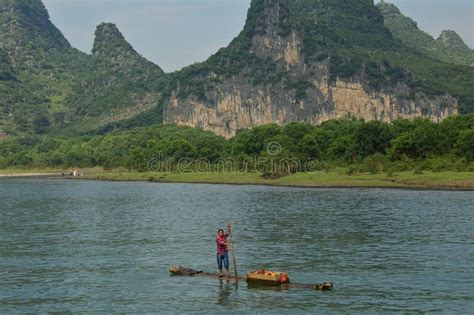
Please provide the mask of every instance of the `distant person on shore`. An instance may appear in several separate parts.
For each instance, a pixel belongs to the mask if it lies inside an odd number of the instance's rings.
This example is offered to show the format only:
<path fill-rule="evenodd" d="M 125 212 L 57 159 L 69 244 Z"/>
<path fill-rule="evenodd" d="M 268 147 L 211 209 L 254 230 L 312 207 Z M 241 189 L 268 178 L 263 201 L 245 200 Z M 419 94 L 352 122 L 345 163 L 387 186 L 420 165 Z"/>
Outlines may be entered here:
<path fill-rule="evenodd" d="M 220 273 L 220 277 L 223 277 L 223 267 L 225 267 L 228 279 L 230 277 L 229 270 L 229 265 L 228 250 L 227 241 L 228 233 L 225 233 L 223 229 L 219 229 L 218 232 L 216 240 L 217 246 L 217 262 Z"/>

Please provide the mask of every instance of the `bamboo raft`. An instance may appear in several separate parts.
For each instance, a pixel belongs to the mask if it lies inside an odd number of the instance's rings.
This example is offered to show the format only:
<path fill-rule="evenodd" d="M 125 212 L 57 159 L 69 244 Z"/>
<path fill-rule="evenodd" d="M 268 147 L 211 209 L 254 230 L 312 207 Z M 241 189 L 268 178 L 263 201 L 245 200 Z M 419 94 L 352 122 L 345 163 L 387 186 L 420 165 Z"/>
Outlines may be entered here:
<path fill-rule="evenodd" d="M 223 277 L 219 273 L 206 272 L 178 266 L 174 266 L 169 269 L 170 275 L 196 277 L 202 277 L 218 279 L 223 279 L 227 278 L 229 280 L 233 279 L 237 281 L 245 281 L 251 286 L 271 286 L 284 289 L 287 288 L 296 288 L 317 290 L 324 291 L 333 289 L 333 285 L 332 282 L 326 282 L 314 285 L 315 284 L 292 283 L 286 277 L 286 281 L 282 283 L 279 279 L 281 274 L 287 274 L 281 273 L 268 272 L 268 276 L 264 270 L 248 273 L 246 277 L 240 276 L 236 278 L 232 277 Z"/>

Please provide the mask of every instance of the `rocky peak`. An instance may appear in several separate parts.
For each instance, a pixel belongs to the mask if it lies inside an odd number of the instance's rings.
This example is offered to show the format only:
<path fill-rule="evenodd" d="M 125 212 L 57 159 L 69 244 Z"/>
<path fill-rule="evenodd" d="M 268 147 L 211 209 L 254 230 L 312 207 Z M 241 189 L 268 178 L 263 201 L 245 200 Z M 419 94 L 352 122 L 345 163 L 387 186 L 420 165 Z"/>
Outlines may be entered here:
<path fill-rule="evenodd" d="M 332 54 L 340 55 L 341 50 L 357 47 L 375 49 L 397 45 L 393 42 L 391 32 L 384 26 L 382 14 L 374 4 L 372 0 L 253 0 L 249 9 L 245 26 L 241 34 L 229 45 L 231 50 L 245 51 L 264 59 L 272 59 L 281 63 L 291 72 L 304 70 L 305 66 L 312 61 L 322 61 Z"/>
<path fill-rule="evenodd" d="M 70 49 L 71 47 L 69 43 L 63 35 L 54 25 L 51 21 L 47 10 L 41 0 L 1 0 L 0 9 L 0 46 L 6 50 L 14 50 L 18 51 L 25 50 L 36 52 L 53 49 L 60 50 Z"/>
<path fill-rule="evenodd" d="M 381 2 L 377 4 L 377 7 L 381 10 L 382 10 L 386 13 L 397 14 L 401 14 L 401 12 L 399 8 L 395 5 L 392 3 Z"/>
<path fill-rule="evenodd" d="M 289 22 L 305 22 L 302 20 L 296 21 L 297 18 L 311 19 L 316 23 L 315 19 L 329 21 L 337 23 L 336 17 L 347 14 L 363 13 L 357 17 L 364 18 L 368 18 L 367 13 L 375 14 L 373 0 L 252 0 L 248 14 L 247 27 L 255 20 L 260 18 L 260 22 L 267 21 L 279 22 L 282 26 Z M 252 23 L 256 26 L 262 26 L 262 24 L 256 23 Z"/>
<path fill-rule="evenodd" d="M 115 24 L 109 23 L 101 23 L 97 28 L 95 32 L 95 39 L 92 51 L 92 54 L 97 64 L 102 65 L 110 66 L 122 69 L 141 65 L 153 68 L 162 74 L 163 72 L 159 67 L 148 61 L 137 52 L 134 49 L 126 40 Z"/>
<path fill-rule="evenodd" d="M 405 45 L 436 60 L 442 61 L 446 63 L 464 65 L 471 65 L 474 61 L 474 53 L 463 43 L 461 38 L 454 32 L 450 31 L 445 31 L 437 41 L 429 34 L 420 29 L 415 21 L 403 14 L 394 4 L 386 3 L 379 3 L 377 6 L 384 17 L 384 24 L 391 32 L 395 38 L 399 40 Z"/>
<path fill-rule="evenodd" d="M 468 51 L 471 49 L 465 44 L 463 40 L 455 31 L 451 30 L 444 30 L 440 35 L 437 40 L 447 46 L 457 50 Z"/>
<path fill-rule="evenodd" d="M 102 23 L 97 26 L 95 33 L 95 38 L 93 46 L 92 53 L 96 58 L 100 58 L 104 56 L 110 55 L 112 52 L 116 55 L 123 54 L 136 54 L 136 53 L 132 46 L 126 41 L 124 37 L 115 24 L 109 23 Z"/>
<path fill-rule="evenodd" d="M 398 19 L 403 19 L 404 24 L 409 25 L 414 28 L 418 29 L 418 27 L 417 23 L 413 20 L 409 18 L 404 16 L 400 10 L 396 5 L 392 3 L 381 2 L 377 4 L 377 6 L 383 15 L 384 17 L 385 22 L 394 20 L 395 19 L 400 20 Z"/>
<path fill-rule="evenodd" d="M 223 48 L 204 63 L 191 66 L 175 74 L 170 81 L 170 97 L 164 101 L 163 119 L 165 123 L 198 127 L 213 131 L 221 136 L 232 137 L 238 130 L 269 123 L 285 124 L 292 121 L 301 121 L 318 124 L 330 119 L 352 116 L 372 120 L 392 121 L 397 118 L 410 118 L 422 117 L 438 120 L 457 112 L 457 101 L 450 96 L 431 97 L 410 84 L 412 76 L 408 68 L 401 67 L 394 55 L 403 55 L 418 61 L 420 57 L 410 53 L 400 42 L 393 39 L 392 34 L 385 26 L 383 16 L 372 0 L 252 0 L 244 29 L 232 42 L 229 47 Z"/>
<path fill-rule="evenodd" d="M 106 115 L 108 122 L 114 121 L 115 117 L 130 117 L 143 110 L 148 109 L 156 103 L 158 82 L 164 77 L 163 69 L 141 56 L 126 40 L 115 24 L 109 23 L 101 23 L 96 29 L 92 52 L 93 66 L 94 70 L 84 82 L 77 86 L 69 100 L 73 107 L 78 109 L 76 114 L 97 116 Z"/>
<path fill-rule="evenodd" d="M 336 38 L 339 31 L 345 31 L 353 33 L 360 32 L 367 34 L 373 33 L 377 34 L 381 32 L 387 35 L 389 34 L 383 26 L 383 17 L 374 5 L 372 0 L 253 0 L 247 17 L 247 21 L 244 30 L 244 34 L 265 34 L 275 36 L 287 36 L 294 32 L 303 35 L 321 33 L 325 36 L 327 31 L 332 29 Z M 358 30 L 353 28 L 358 26 Z"/>

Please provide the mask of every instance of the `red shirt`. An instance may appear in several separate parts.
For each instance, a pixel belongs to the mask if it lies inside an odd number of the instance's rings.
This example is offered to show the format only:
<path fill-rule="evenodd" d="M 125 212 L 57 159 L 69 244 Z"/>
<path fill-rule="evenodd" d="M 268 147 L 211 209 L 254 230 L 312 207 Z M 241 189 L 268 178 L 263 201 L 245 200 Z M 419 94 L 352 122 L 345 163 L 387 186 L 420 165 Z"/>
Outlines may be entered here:
<path fill-rule="evenodd" d="M 218 235 L 216 239 L 217 247 L 217 254 L 221 255 L 227 252 L 227 245 L 226 245 L 228 234 L 223 234 L 225 235 Z"/>

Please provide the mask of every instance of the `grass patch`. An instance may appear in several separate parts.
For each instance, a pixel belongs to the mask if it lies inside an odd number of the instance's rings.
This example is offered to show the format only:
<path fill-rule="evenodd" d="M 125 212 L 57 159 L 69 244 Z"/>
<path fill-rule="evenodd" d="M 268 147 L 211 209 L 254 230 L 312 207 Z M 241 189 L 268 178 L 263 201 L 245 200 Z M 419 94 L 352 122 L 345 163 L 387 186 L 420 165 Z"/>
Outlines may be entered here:
<path fill-rule="evenodd" d="M 342 172 L 331 171 L 327 172 L 320 172 L 298 173 L 283 177 L 272 179 L 264 177 L 258 173 L 165 173 L 145 172 L 147 173 L 132 172 L 96 171 L 92 170 L 91 172 L 86 172 L 84 178 L 91 179 L 98 179 L 122 181 L 145 181 L 179 183 L 204 183 L 227 184 L 254 184 L 282 186 L 321 187 L 373 187 L 396 188 L 433 189 L 474 189 L 474 172 L 433 172 L 427 171 L 422 174 L 415 174 L 412 172 L 400 172 L 389 177 L 385 174 L 358 173 L 349 175 Z"/>
<path fill-rule="evenodd" d="M 402 172 L 387 177 L 387 174 L 353 173 L 342 170 L 323 172 L 315 172 L 299 173 L 273 179 L 265 177 L 258 173 L 183 173 L 133 172 L 121 170 L 105 170 L 101 168 L 86 168 L 80 170 L 85 175 L 74 179 L 91 179 L 117 181 L 143 181 L 169 183 L 199 183 L 222 184 L 257 185 L 292 186 L 299 187 L 365 187 L 430 189 L 474 190 L 474 172 L 457 172 L 453 171 L 439 172 L 426 171 L 421 174 L 416 174 L 412 171 Z M 63 169 L 0 169 L 0 174 L 9 174 L 54 173 L 60 174 Z M 65 169 L 67 175 L 71 169 Z"/>

